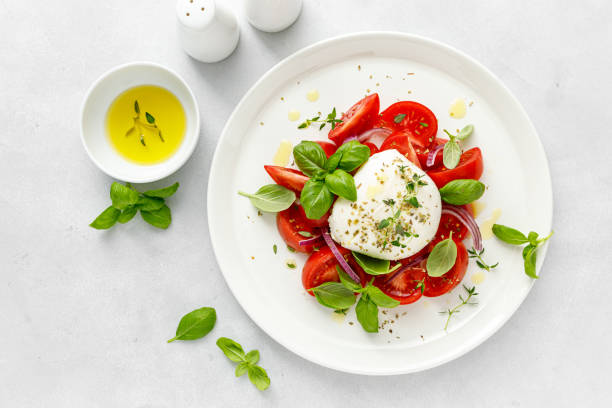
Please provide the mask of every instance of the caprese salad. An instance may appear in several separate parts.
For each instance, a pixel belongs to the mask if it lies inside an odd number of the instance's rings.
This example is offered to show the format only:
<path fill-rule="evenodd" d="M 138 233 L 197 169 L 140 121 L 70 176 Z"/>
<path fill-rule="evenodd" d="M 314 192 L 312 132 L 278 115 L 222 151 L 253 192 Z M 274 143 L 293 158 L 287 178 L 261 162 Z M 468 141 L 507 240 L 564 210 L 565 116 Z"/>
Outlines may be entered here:
<path fill-rule="evenodd" d="M 355 304 L 357 319 L 367 332 L 378 332 L 378 307 L 388 308 L 413 303 L 424 297 L 439 297 L 455 288 L 465 277 L 469 257 L 488 268 L 481 256 L 483 251 L 480 231 L 472 215 L 471 203 L 482 196 L 486 188 L 479 180 L 483 172 L 482 152 L 478 147 L 463 151 L 462 143 L 474 131 L 471 124 L 456 132 L 443 130 L 447 138 L 438 138 L 438 122 L 433 112 L 422 104 L 412 101 L 397 102 L 380 112 L 379 94 L 372 94 L 359 101 L 337 120 L 335 108 L 326 118 L 318 116 L 301 123 L 300 130 L 315 124 L 320 130 L 330 124 L 329 141 L 302 141 L 292 149 L 296 168 L 265 165 L 265 169 L 275 183 L 263 187 L 253 194 L 244 193 L 259 210 L 278 213 L 276 219 L 279 233 L 290 249 L 309 255 L 302 271 L 303 288 L 322 305 L 343 314 Z M 472 243 L 469 252 L 464 242 L 470 235 Z"/>

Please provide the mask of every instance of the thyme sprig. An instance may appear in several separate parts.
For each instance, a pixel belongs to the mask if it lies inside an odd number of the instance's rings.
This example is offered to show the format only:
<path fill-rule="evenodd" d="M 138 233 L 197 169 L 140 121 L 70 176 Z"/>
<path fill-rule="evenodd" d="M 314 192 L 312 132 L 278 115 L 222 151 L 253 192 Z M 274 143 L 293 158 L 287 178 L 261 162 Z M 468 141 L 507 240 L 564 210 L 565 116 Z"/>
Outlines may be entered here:
<path fill-rule="evenodd" d="M 489 265 L 483 260 L 482 255 L 483 255 L 485 250 L 484 248 L 479 252 L 477 251 L 473 248 L 472 248 L 468 250 L 469 258 L 472 259 L 476 259 L 476 262 L 477 266 L 489 272 L 493 269 L 497 267 L 500 263 L 498 262 L 492 265 Z"/>
<path fill-rule="evenodd" d="M 440 314 L 447 314 L 448 316 L 444 329 L 446 331 L 448 327 L 451 318 L 455 313 L 459 313 L 460 311 L 459 309 L 465 305 L 469 304 L 470 305 L 477 305 L 477 302 L 469 302 L 473 297 L 479 294 L 475 292 L 476 288 L 475 285 L 469 288 L 463 284 L 463 287 L 467 294 L 467 297 L 464 298 L 462 295 L 459 295 L 459 298 L 462 302 L 450 310 L 450 308 L 445 311 L 440 312 Z"/>
<path fill-rule="evenodd" d="M 321 119 L 321 115 L 319 115 L 307 120 L 299 125 L 298 129 L 308 128 L 311 124 L 316 123 L 320 123 L 319 130 L 321 130 L 327 125 L 325 124 L 330 124 L 333 130 L 337 124 L 342 123 L 342 119 L 336 119 L 337 114 L 336 112 L 336 108 L 334 107 L 331 113 L 329 113 L 325 119 Z"/>
<path fill-rule="evenodd" d="M 139 104 L 137 100 L 135 100 L 134 105 L 134 110 L 136 115 L 133 119 L 133 127 L 129 129 L 126 133 L 126 137 L 130 136 L 132 133 L 137 132 L 139 137 L 140 143 L 146 147 L 146 144 L 144 138 L 144 129 L 157 133 L 161 141 L 165 143 L 162 133 L 161 128 L 160 130 L 156 123 L 155 117 L 148 112 L 145 112 L 145 116 L 146 122 L 142 121 L 140 117 L 141 112 Z"/>

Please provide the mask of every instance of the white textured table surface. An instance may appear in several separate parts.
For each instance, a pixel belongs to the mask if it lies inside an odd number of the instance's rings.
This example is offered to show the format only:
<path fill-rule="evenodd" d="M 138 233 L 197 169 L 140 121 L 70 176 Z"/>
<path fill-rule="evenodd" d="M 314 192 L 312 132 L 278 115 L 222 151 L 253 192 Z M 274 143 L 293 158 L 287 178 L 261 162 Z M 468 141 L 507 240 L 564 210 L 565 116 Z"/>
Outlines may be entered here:
<path fill-rule="evenodd" d="M 228 1 L 237 12 L 243 33 L 237 51 L 228 59 L 215 65 L 203 65 L 185 56 L 176 40 L 173 1 L 160 2 L 107 0 L 102 2 L 67 0 L 60 2 L 0 0 L 0 407 L 83 407 L 362 406 L 495 407 L 508 406 L 610 406 L 612 394 L 608 372 L 612 361 L 609 298 L 612 275 L 610 242 L 612 183 L 610 109 L 612 54 L 612 4 L 604 1 L 465 1 L 459 2 L 429 1 L 307 0 L 300 20 L 285 32 L 270 35 L 255 30 L 247 24 L 239 0 Z M 231 295 L 214 260 L 207 228 L 206 189 L 210 163 L 220 131 L 236 103 L 257 78 L 278 61 L 306 45 L 339 34 L 364 30 L 396 30 L 420 34 L 451 44 L 480 60 L 504 81 L 524 105 L 538 129 L 550 161 L 554 191 L 554 236 L 541 277 L 520 309 L 501 330 L 481 346 L 458 360 L 422 373 L 393 377 L 368 377 L 349 375 L 322 368 L 288 352 L 253 324 Z M 179 180 L 182 187 L 170 203 L 175 220 L 168 231 L 157 231 L 140 220 L 101 233 L 86 226 L 108 203 L 109 179 L 90 162 L 79 141 L 79 109 L 86 90 L 98 76 L 113 66 L 135 60 L 153 60 L 177 70 L 197 93 L 203 122 L 200 145 L 186 167 L 157 186 Z M 221 335 L 235 338 L 248 348 L 258 348 L 273 383 L 268 391 L 260 393 L 245 378 L 235 379 L 232 366 L 213 343 Z M 166 344 L 182 314 L 206 304 L 216 307 L 219 318 L 213 334 L 200 341 Z"/>

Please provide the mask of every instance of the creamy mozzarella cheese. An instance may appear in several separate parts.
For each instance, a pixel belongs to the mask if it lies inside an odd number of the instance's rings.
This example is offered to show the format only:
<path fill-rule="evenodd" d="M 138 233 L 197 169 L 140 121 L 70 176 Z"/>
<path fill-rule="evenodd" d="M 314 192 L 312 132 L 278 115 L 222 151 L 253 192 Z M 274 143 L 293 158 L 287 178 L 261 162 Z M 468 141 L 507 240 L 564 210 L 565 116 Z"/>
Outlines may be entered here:
<path fill-rule="evenodd" d="M 339 197 L 333 207 L 329 222 L 332 238 L 345 248 L 376 258 L 390 260 L 402 259 L 415 254 L 427 245 L 435 236 L 441 218 L 441 198 L 435 183 L 427 176 L 425 172 L 413 164 L 396 150 L 388 150 L 373 155 L 358 171 L 354 177 L 358 199 L 354 202 Z"/>

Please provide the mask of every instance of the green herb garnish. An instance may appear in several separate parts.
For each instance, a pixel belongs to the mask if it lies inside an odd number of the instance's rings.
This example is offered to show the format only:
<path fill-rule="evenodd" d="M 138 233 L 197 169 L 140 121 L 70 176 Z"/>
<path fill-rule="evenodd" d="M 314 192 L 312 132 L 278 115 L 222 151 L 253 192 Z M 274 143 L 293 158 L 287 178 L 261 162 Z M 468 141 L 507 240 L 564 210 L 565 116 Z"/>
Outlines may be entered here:
<path fill-rule="evenodd" d="M 458 165 L 462 152 L 462 150 L 459 142 L 464 140 L 472 134 L 474 127 L 470 124 L 461 129 L 457 135 L 453 135 L 444 128 L 444 132 L 449 136 L 450 140 L 444 145 L 443 152 L 443 162 L 445 167 L 449 169 L 453 169 Z"/>
<path fill-rule="evenodd" d="M 375 258 L 362 254 L 353 251 L 352 253 L 353 257 L 358 264 L 364 269 L 364 271 L 370 275 L 384 275 L 394 271 L 401 267 L 400 263 L 391 268 L 390 267 L 390 261 Z"/>
<path fill-rule="evenodd" d="M 482 255 L 483 255 L 485 251 L 484 247 L 481 251 L 478 252 L 473 248 L 467 251 L 470 259 L 476 259 L 476 263 L 478 267 L 485 270 L 489 272 L 500 264 L 498 262 L 492 265 L 489 265 L 483 260 Z"/>
<path fill-rule="evenodd" d="M 197 309 L 189 313 L 182 317 L 177 328 L 175 337 L 167 341 L 169 343 L 178 340 L 193 340 L 201 338 L 207 335 L 214 327 L 216 320 L 216 312 L 214 308 L 208 307 L 202 307 L 204 308 Z"/>
<path fill-rule="evenodd" d="M 236 377 L 239 377 L 247 373 L 249 379 L 258 389 L 262 391 L 268 388 L 270 384 L 270 379 L 264 369 L 257 364 L 260 358 L 259 350 L 252 350 L 248 353 L 245 353 L 241 345 L 234 341 L 226 337 L 222 337 L 217 340 L 216 344 L 228 358 L 230 360 L 238 363 L 235 372 Z"/>
<path fill-rule="evenodd" d="M 459 309 L 466 304 L 475 305 L 478 303 L 474 302 L 470 302 L 471 298 L 478 295 L 475 291 L 475 286 L 469 289 L 466 285 L 462 285 L 468 296 L 465 298 L 461 295 L 458 296 L 461 301 L 461 303 L 451 309 L 447 309 L 447 310 L 439 313 L 443 314 L 447 314 L 448 316 L 444 329 L 446 331 L 448 327 L 451 318 L 455 313 L 459 313 L 460 311 Z"/>
<path fill-rule="evenodd" d="M 439 242 L 434 248 L 427 259 L 426 269 L 429 276 L 436 277 L 440 277 L 446 273 L 454 266 L 457 255 L 457 247 L 452 238 L 452 231 L 451 236 L 444 240 Z"/>
<path fill-rule="evenodd" d="M 158 127 L 154 117 L 149 112 L 145 112 L 146 122 L 143 122 L 140 117 L 140 108 L 139 104 L 137 100 L 135 100 L 134 105 L 134 110 L 136 115 L 133 119 L 133 126 L 126 133 L 126 137 L 130 136 L 132 133 L 137 132 L 141 143 L 145 147 L 146 143 L 144 139 L 144 130 L 156 132 L 162 142 L 166 142 L 165 141 L 162 135 L 162 131 Z"/>
<path fill-rule="evenodd" d="M 457 179 L 448 183 L 439 190 L 442 200 L 450 204 L 457 205 L 465 205 L 477 200 L 482 196 L 485 190 L 485 185 L 479 181 L 471 179 Z"/>
<path fill-rule="evenodd" d="M 399 124 L 404 120 L 407 115 L 405 114 L 399 114 L 394 117 L 394 123 Z"/>
<path fill-rule="evenodd" d="M 522 254 L 524 261 L 524 269 L 526 274 L 533 279 L 537 279 L 536 270 L 537 248 L 548 240 L 553 234 L 553 230 L 546 238 L 538 239 L 540 235 L 533 231 L 529 232 L 528 237 L 518 230 L 499 224 L 494 224 L 492 230 L 495 236 L 499 239 L 511 245 L 518 245 L 529 244 L 524 247 Z"/>
<path fill-rule="evenodd" d="M 239 191 L 238 194 L 249 198 L 252 204 L 258 209 L 265 212 L 280 212 L 290 207 L 296 199 L 296 196 L 294 192 L 284 187 L 277 184 L 270 184 L 262 187 L 256 192 L 254 194 L 250 194 Z"/>
<path fill-rule="evenodd" d="M 299 125 L 298 129 L 308 128 L 311 124 L 316 123 L 320 123 L 319 130 L 322 130 L 326 124 L 330 124 L 333 130 L 337 124 L 342 123 L 342 119 L 336 119 L 337 114 L 335 106 L 332 111 L 327 116 L 325 119 L 321 119 L 321 116 L 319 115 L 307 120 Z"/>

